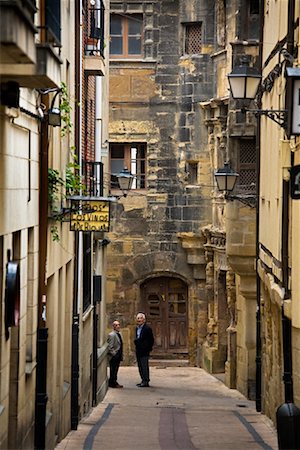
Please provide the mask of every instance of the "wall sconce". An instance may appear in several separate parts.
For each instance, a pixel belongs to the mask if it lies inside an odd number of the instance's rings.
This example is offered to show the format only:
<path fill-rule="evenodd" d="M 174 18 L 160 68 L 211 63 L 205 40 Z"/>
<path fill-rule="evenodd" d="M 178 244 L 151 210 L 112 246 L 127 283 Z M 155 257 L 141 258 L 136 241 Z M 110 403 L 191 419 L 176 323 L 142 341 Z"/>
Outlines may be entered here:
<path fill-rule="evenodd" d="M 225 192 L 225 200 L 237 200 L 253 208 L 256 206 L 256 195 L 250 194 L 246 194 L 234 195 L 230 194 L 233 190 L 237 181 L 239 174 L 234 171 L 230 166 L 228 162 L 224 162 L 224 167 L 218 169 L 215 173 L 215 178 L 217 185 L 219 191 Z"/>
<path fill-rule="evenodd" d="M 249 67 L 245 61 L 242 65 L 233 68 L 232 72 L 227 75 L 231 94 L 234 99 L 247 100 L 254 100 L 256 96 L 258 89 L 261 84 L 261 75 L 255 67 Z M 286 70 L 287 77 L 293 78 L 293 92 L 294 106 L 292 114 L 292 134 L 300 134 L 299 112 L 300 112 L 299 98 L 300 82 L 300 68 L 288 67 Z M 288 110 L 284 109 L 280 110 L 276 109 L 250 109 L 246 111 L 250 111 L 260 116 L 266 116 L 285 129 L 287 129 L 288 123 Z"/>
<path fill-rule="evenodd" d="M 124 167 L 118 175 L 116 175 L 118 182 L 119 186 L 123 193 L 123 196 L 126 197 L 129 190 L 131 189 L 134 177 L 131 173 L 127 168 L 128 167 Z"/>
<path fill-rule="evenodd" d="M 215 173 L 215 177 L 217 185 L 219 191 L 223 191 L 230 192 L 234 189 L 237 179 L 239 176 L 239 174 L 233 171 L 228 162 L 225 162 L 223 168 L 219 168 Z"/>
<path fill-rule="evenodd" d="M 56 98 L 61 91 L 61 89 L 58 89 L 52 100 L 51 105 L 48 111 L 48 124 L 54 127 L 59 126 L 60 128 L 61 124 L 61 113 L 59 108 L 58 107 L 54 107 L 54 105 Z"/>

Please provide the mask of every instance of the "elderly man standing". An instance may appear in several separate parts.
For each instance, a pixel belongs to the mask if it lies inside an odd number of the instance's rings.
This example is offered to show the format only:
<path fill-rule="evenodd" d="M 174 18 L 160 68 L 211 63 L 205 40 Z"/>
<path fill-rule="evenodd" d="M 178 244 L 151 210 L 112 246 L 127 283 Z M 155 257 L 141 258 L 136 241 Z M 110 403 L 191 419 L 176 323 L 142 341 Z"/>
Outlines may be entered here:
<path fill-rule="evenodd" d="M 120 331 L 120 325 L 119 321 L 115 320 L 112 325 L 113 329 L 109 334 L 107 339 L 108 345 L 109 364 L 110 368 L 109 387 L 114 388 L 124 388 L 117 381 L 118 372 L 120 363 L 123 359 L 123 342 L 122 337 Z"/>
<path fill-rule="evenodd" d="M 154 338 L 153 333 L 151 327 L 146 324 L 146 317 L 144 313 L 138 313 L 136 317 L 136 321 L 137 325 L 136 330 L 136 337 L 134 341 L 136 348 L 136 355 L 138 367 L 141 378 L 141 383 L 136 384 L 139 387 L 149 387 L 150 376 L 149 375 L 149 356 L 154 344 Z"/>

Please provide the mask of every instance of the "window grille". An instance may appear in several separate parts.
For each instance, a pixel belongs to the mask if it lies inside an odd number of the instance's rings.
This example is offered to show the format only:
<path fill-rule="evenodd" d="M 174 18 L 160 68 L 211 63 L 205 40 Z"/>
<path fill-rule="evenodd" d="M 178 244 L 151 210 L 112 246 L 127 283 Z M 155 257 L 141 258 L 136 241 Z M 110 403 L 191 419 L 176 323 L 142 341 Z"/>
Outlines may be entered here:
<path fill-rule="evenodd" d="M 256 187 L 256 144 L 254 139 L 250 139 L 248 140 L 240 140 L 240 144 L 239 171 L 239 178 L 238 180 L 239 190 L 245 192 L 251 192 L 255 191 Z"/>
<path fill-rule="evenodd" d="M 200 23 L 192 23 L 194 24 L 189 24 L 185 25 L 185 54 L 197 54 L 201 53 L 202 35 L 202 24 Z"/>

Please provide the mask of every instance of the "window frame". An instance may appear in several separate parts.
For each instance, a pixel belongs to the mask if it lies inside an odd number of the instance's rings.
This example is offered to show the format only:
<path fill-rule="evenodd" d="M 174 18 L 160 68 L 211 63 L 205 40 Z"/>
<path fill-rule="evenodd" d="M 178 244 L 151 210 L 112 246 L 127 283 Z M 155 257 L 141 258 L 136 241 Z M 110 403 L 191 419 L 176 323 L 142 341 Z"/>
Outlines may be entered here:
<path fill-rule="evenodd" d="M 116 13 L 110 13 L 110 19 L 113 15 L 121 18 L 121 25 L 122 29 L 120 35 L 113 35 L 110 30 L 110 40 L 114 36 L 118 36 L 122 38 L 122 54 L 117 54 L 111 53 L 111 45 L 109 51 L 109 57 L 112 59 L 138 59 L 143 58 L 144 29 L 143 13 L 135 13 L 124 15 Z M 134 17 L 140 17 L 141 21 L 141 28 L 139 36 L 140 36 L 141 48 L 141 52 L 137 54 L 128 54 L 129 42 L 129 37 L 135 35 L 129 35 L 129 19 Z"/>
<path fill-rule="evenodd" d="M 184 28 L 184 34 L 183 51 L 183 55 L 196 55 L 201 54 L 202 48 L 203 25 L 203 24 L 202 20 L 201 21 L 193 22 L 182 23 L 182 24 Z M 192 52 L 188 51 L 188 38 L 189 30 L 190 30 L 197 25 L 200 29 L 200 33 L 201 37 L 200 42 L 200 47 L 199 52 Z"/>
<path fill-rule="evenodd" d="M 257 167 L 256 141 L 255 137 L 248 137 L 250 138 L 238 139 L 238 159 L 237 170 L 240 175 L 237 181 L 237 188 L 239 192 L 251 192 L 256 191 L 257 177 L 256 171 Z M 249 182 L 249 178 L 245 175 L 248 171 L 250 174 L 251 182 Z M 248 154 L 247 150 L 247 145 L 250 151 Z M 243 161 L 242 158 L 242 152 L 243 154 Z M 243 146 L 245 146 L 243 150 L 242 149 Z"/>
<path fill-rule="evenodd" d="M 137 142 L 127 143 L 111 142 L 110 145 L 109 159 L 110 165 L 110 186 L 111 190 L 119 190 L 119 187 L 115 185 L 117 181 L 113 181 L 114 173 L 112 170 L 112 160 L 123 160 L 122 168 L 126 167 L 135 177 L 132 185 L 131 190 L 143 190 L 147 189 L 147 142 Z M 112 158 L 112 146 L 118 146 L 123 147 L 124 153 L 124 158 Z M 135 159 L 132 158 L 131 151 L 134 148 L 138 148 L 144 146 L 144 157 L 139 157 Z M 133 164 L 140 165 L 144 165 L 144 170 L 142 171 L 134 170 Z M 143 184 L 143 187 L 137 187 L 137 184 Z M 140 181 L 137 183 L 138 178 Z"/>

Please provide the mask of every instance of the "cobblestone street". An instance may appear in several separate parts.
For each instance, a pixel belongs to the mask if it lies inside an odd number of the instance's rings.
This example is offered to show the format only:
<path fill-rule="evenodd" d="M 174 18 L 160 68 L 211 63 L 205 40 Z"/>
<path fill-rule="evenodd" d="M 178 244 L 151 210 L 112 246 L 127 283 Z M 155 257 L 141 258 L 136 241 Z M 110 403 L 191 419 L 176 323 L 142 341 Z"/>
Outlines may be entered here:
<path fill-rule="evenodd" d="M 151 370 L 151 388 L 139 388 L 135 386 L 139 381 L 137 367 L 120 367 L 119 382 L 124 385 L 124 389 L 109 389 L 104 401 L 92 410 L 91 414 L 80 422 L 78 430 L 70 432 L 66 438 L 57 446 L 57 450 L 93 449 L 102 450 L 132 450 L 136 449 L 149 450 L 241 450 L 254 449 L 277 450 L 277 434 L 271 422 L 265 415 L 256 412 L 254 402 L 248 401 L 238 391 L 228 389 L 222 382 L 201 369 L 192 367 L 175 367 L 153 366 Z"/>

